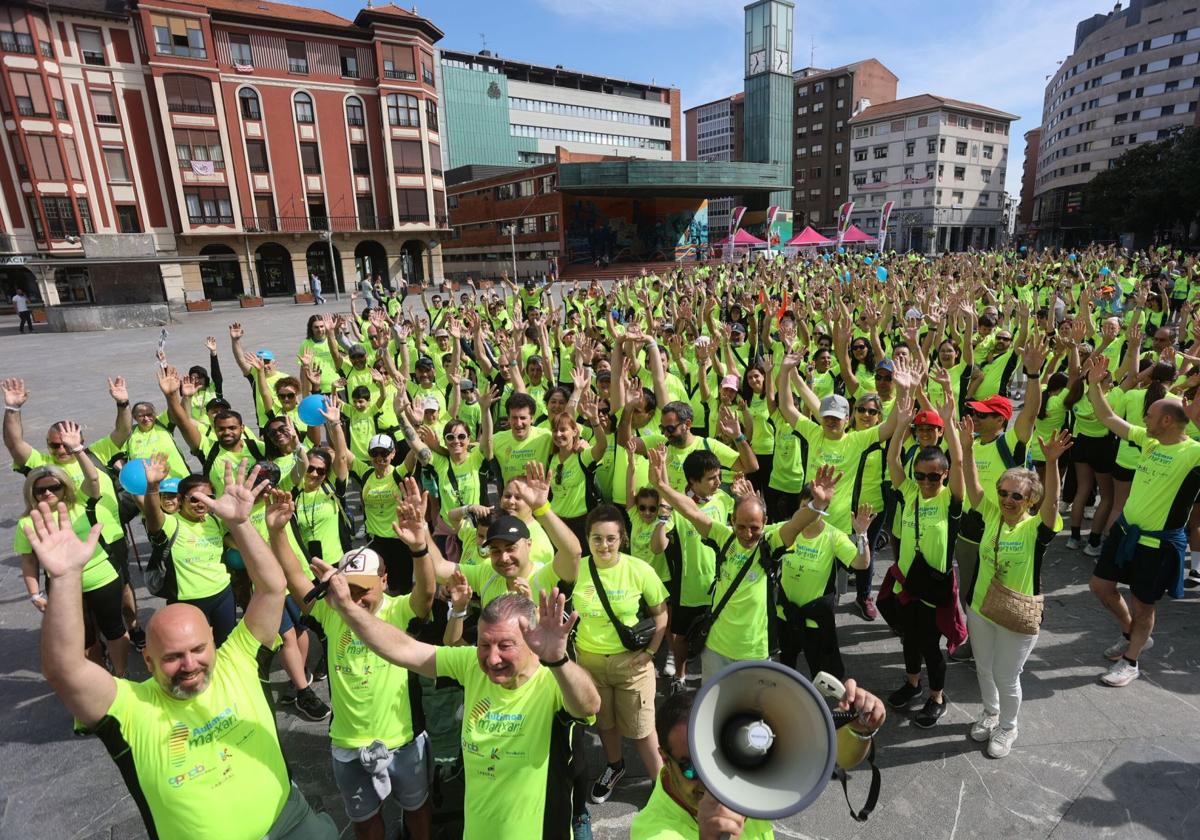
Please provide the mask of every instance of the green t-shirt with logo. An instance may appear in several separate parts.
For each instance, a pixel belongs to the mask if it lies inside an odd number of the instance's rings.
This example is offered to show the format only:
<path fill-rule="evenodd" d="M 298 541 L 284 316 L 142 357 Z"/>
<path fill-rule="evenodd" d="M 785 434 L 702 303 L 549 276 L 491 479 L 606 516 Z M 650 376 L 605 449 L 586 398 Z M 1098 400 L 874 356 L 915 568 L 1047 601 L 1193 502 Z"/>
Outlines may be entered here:
<path fill-rule="evenodd" d="M 447 456 L 434 452 L 431 465 L 437 476 L 440 502 L 440 514 L 446 525 L 450 526 L 449 511 L 457 507 L 479 504 L 481 499 L 480 470 L 484 462 L 482 450 L 476 447 L 469 450 L 464 461 L 460 464 L 456 464 Z"/>
<path fill-rule="evenodd" d="M 152 677 L 140 683 L 116 678 L 116 695 L 106 715 L 120 725 L 116 733 L 125 743 L 137 777 L 128 783 L 137 785 L 149 808 L 153 836 L 208 840 L 264 837 L 282 811 L 291 787 L 278 737 L 274 714 L 259 675 L 258 655 L 264 648 L 241 621 L 217 651 L 209 687 L 191 700 L 178 700 L 166 693 Z M 280 644 L 277 636 L 271 649 Z"/>
<path fill-rule="evenodd" d="M 740 571 L 747 564 L 752 564 L 713 624 L 707 640 L 707 647 L 723 656 L 733 659 L 766 659 L 769 655 L 768 626 L 768 574 L 761 561 L 762 549 L 759 542 L 747 549 L 735 538 L 733 529 L 723 521 L 713 521 L 708 538 L 719 547 L 727 546 L 725 557 L 719 568 L 712 594 L 713 608 L 722 600 Z M 783 522 L 765 528 L 762 538 L 766 543 L 769 555 L 783 548 L 779 535 Z"/>
<path fill-rule="evenodd" d="M 499 597 L 508 593 L 508 580 L 494 571 L 485 549 L 481 552 L 484 562 L 473 565 L 461 564 L 459 568 L 479 600 L 482 607 Z M 555 586 L 559 586 L 560 580 L 552 562 L 540 563 L 534 562 L 528 580 L 532 598 L 536 604 L 540 592 L 550 592 Z"/>
<path fill-rule="evenodd" d="M 549 431 L 532 426 L 525 440 L 519 442 L 510 430 L 494 433 L 492 447 L 494 455 L 500 466 L 503 479 L 506 482 L 519 475 L 524 475 L 526 463 L 532 461 L 542 464 L 547 463 L 553 444 L 552 435 Z"/>
<path fill-rule="evenodd" d="M 106 585 L 117 579 L 118 574 L 105 549 L 98 543 L 95 551 L 82 570 L 82 592 L 89 592 Z M 124 533 L 117 519 L 97 502 L 95 510 L 95 520 L 102 526 L 101 539 L 111 543 L 123 539 Z M 91 526 L 85 503 L 77 503 L 68 510 L 72 531 L 82 540 L 86 540 Z M 25 516 L 18 521 L 13 540 L 13 552 L 18 555 L 33 554 L 33 549 L 25 531 L 26 527 L 33 528 L 31 517 Z"/>
<path fill-rule="evenodd" d="M 222 592 L 230 583 L 229 571 L 222 561 L 226 529 L 221 521 L 213 516 L 207 516 L 197 523 L 178 514 L 171 514 L 164 519 L 163 536 L 168 540 L 173 540 L 171 547 L 171 560 L 175 570 L 178 598 L 182 600 L 194 600 L 208 597 Z"/>
<path fill-rule="evenodd" d="M 561 737 L 568 737 L 560 713 L 565 714 L 563 695 L 551 670 L 540 666 L 530 679 L 512 691 L 493 683 L 480 669 L 476 647 L 438 647 L 436 654 L 437 675 L 450 677 L 464 686 L 464 713 L 461 730 L 465 791 L 464 840 L 526 840 L 544 835 L 542 825 L 546 804 L 550 759 L 555 727 L 563 727 Z"/>
<path fill-rule="evenodd" d="M 689 520 L 677 511 L 672 511 L 672 526 L 681 556 L 681 574 L 679 604 L 685 607 L 706 606 L 710 604 L 710 591 L 715 575 L 715 552 L 705 544 L 699 532 Z M 726 522 L 733 510 L 733 498 L 719 489 L 714 496 L 702 504 L 696 499 L 699 510 L 714 522 Z"/>
<path fill-rule="evenodd" d="M 805 477 L 802 444 L 802 440 L 777 410 L 771 416 L 776 426 L 775 447 L 774 457 L 768 487 L 786 493 L 799 493 L 805 482 Z"/>
<path fill-rule="evenodd" d="M 1040 573 L 1041 560 L 1045 550 L 1063 524 L 1060 516 L 1056 518 L 1055 529 L 1045 528 L 1039 514 L 1027 515 L 1012 528 L 1004 523 L 1000 508 L 993 502 L 985 498 L 979 508 L 986 525 L 980 545 L 978 570 L 970 603 L 971 607 L 979 614 L 989 586 L 999 567 L 1001 573 L 999 582 L 1013 590 L 1031 596 L 1036 594 L 1034 584 Z"/>
<path fill-rule="evenodd" d="M 161 454 L 166 456 L 169 470 L 169 476 L 179 478 L 189 475 L 191 471 L 179 450 L 172 433 L 174 425 L 163 426 L 157 423 L 147 433 L 135 425 L 125 446 L 125 450 L 130 460 L 139 459 L 151 459 L 154 455 Z"/>
<path fill-rule="evenodd" d="M 1170 504 L 1180 493 L 1185 482 L 1200 465 L 1200 442 L 1188 437 L 1176 444 L 1165 445 L 1150 437 L 1144 426 L 1132 426 L 1128 438 L 1130 442 L 1140 447 L 1142 452 L 1123 513 L 1127 522 L 1145 531 L 1163 530 L 1172 512 L 1179 513 L 1179 504 Z M 1158 547 L 1159 539 L 1143 536 L 1138 543 L 1151 547 Z M 1187 516 L 1184 512 L 1181 521 L 1170 523 L 1174 527 L 1186 526 Z M 1189 485 L 1194 493 L 1195 484 Z M 1189 505 L 1182 510 L 1191 510 Z"/>
<path fill-rule="evenodd" d="M 339 613 L 323 600 L 314 603 L 312 614 L 323 626 L 328 640 L 329 678 L 333 716 L 329 734 L 334 747 L 356 749 L 380 740 L 393 750 L 410 742 L 415 736 L 409 698 L 409 673 L 407 669 L 391 663 L 370 649 L 350 628 Z M 416 616 L 411 604 L 411 594 L 395 598 L 384 593 L 375 617 L 405 631 Z"/>
<path fill-rule="evenodd" d="M 49 454 L 34 449 L 23 466 L 18 467 L 14 461 L 13 470 L 26 476 L 34 468 L 45 465 L 59 466 L 74 482 L 78 495 L 82 498 L 84 477 L 82 468 L 74 456 L 66 463 L 58 463 Z M 104 470 L 97 468 L 100 487 L 99 505 L 115 518 L 119 518 L 119 508 L 116 488 L 112 479 Z M 101 458 L 101 462 L 106 463 L 105 459 Z M 90 452 L 94 447 L 89 447 Z"/>
<path fill-rule="evenodd" d="M 630 828 L 630 840 L 699 840 L 699 828 L 695 817 L 688 812 L 666 792 L 660 778 L 654 786 L 650 798 L 644 807 L 635 813 Z M 745 821 L 738 840 L 774 840 L 772 822 L 750 818 Z"/>
<path fill-rule="evenodd" d="M 374 536 L 393 537 L 392 525 L 395 520 L 395 507 L 404 497 L 400 482 L 402 477 L 398 468 L 388 468 L 381 478 L 373 469 L 361 475 L 361 495 L 367 533 Z"/>
<path fill-rule="evenodd" d="M 671 575 L 664 553 L 656 553 L 651 550 L 651 543 L 652 537 L 657 524 L 657 515 L 648 523 L 644 522 L 637 511 L 629 511 L 631 524 L 629 537 L 630 545 L 630 554 L 650 564 L 661 580 L 665 582 L 671 580 Z M 673 525 L 669 521 L 666 527 L 668 535 Z"/>
<path fill-rule="evenodd" d="M 584 516 L 588 513 L 586 495 L 588 478 L 587 471 L 595 462 L 589 446 L 576 453 L 571 453 L 564 461 L 556 454 L 551 457 L 547 472 L 551 487 L 551 495 L 550 502 L 553 510 L 560 518 L 572 518 Z"/>
<path fill-rule="evenodd" d="M 312 491 L 301 491 L 295 494 L 296 519 L 306 550 L 309 543 L 318 542 L 321 548 L 321 558 L 327 562 L 336 563 L 346 549 L 342 541 L 341 521 L 342 514 L 339 500 L 326 484 Z"/>
<path fill-rule="evenodd" d="M 1065 427 L 1068 411 L 1065 402 L 1068 390 L 1064 389 L 1046 399 L 1044 406 L 1044 416 L 1035 421 L 1035 430 L 1029 445 L 1029 449 L 1032 460 L 1040 462 L 1045 460 L 1038 438 L 1049 440 L 1054 431 Z M 1085 394 L 1084 400 L 1088 399 Z"/>
<path fill-rule="evenodd" d="M 948 547 L 951 517 L 957 518 L 961 512 L 961 503 L 955 502 L 949 487 L 942 486 L 937 495 L 928 499 L 922 497 L 917 482 L 907 477 L 899 489 L 902 500 L 902 512 L 900 518 L 900 552 L 898 564 L 901 573 L 907 577 L 916 554 L 916 511 L 919 506 L 920 526 L 920 548 L 926 563 L 934 570 L 943 572 L 947 570 Z M 901 587 L 898 583 L 894 585 L 894 592 L 899 592 Z"/>
<path fill-rule="evenodd" d="M 824 595 L 829 584 L 836 560 L 848 568 L 857 556 L 859 548 L 847 534 L 826 524 L 817 535 L 809 538 L 802 533 L 798 535 L 791 548 L 782 555 L 780 581 L 784 596 L 792 603 L 801 607 Z M 814 628 L 817 624 L 809 618 L 807 625 Z"/>
<path fill-rule="evenodd" d="M 738 451 L 716 439 L 697 436 L 693 436 L 691 442 L 683 447 L 666 445 L 668 484 L 679 492 L 685 492 L 687 488 L 687 481 L 684 473 L 683 464 L 689 454 L 699 449 L 706 449 L 715 455 L 723 468 L 728 469 L 738 461 L 739 455 Z M 646 447 L 653 448 L 667 441 L 664 435 L 658 434 L 643 435 Z"/>
<path fill-rule="evenodd" d="M 607 568 L 596 567 L 614 615 L 625 625 L 631 627 L 638 623 L 638 613 L 642 599 L 650 607 L 658 606 L 666 600 L 667 592 L 661 580 L 649 564 L 633 556 L 622 553 L 614 566 Z M 572 599 L 573 607 L 580 614 L 576 642 L 579 649 L 590 653 L 608 655 L 627 652 L 600 599 L 591 571 L 591 564 L 586 557 L 580 564 L 578 578 L 574 586 Z"/>
<path fill-rule="evenodd" d="M 869 448 L 879 442 L 879 427 L 855 431 L 848 431 L 838 440 L 827 439 L 821 426 L 805 416 L 799 416 L 794 426 L 808 441 L 808 467 L 815 472 L 821 466 L 830 465 L 843 474 L 843 479 L 837 483 L 828 511 L 827 523 L 845 532 L 851 531 L 853 514 L 851 508 L 854 480 L 862 454 Z"/>

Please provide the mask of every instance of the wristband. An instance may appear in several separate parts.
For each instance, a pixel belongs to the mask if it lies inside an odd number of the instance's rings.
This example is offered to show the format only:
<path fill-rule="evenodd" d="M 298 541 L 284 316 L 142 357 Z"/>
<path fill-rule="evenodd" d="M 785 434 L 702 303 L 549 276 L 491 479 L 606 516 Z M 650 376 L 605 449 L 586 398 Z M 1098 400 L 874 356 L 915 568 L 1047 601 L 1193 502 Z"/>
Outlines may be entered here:
<path fill-rule="evenodd" d="M 36 593 L 28 596 L 28 601 L 32 602 L 39 599 L 45 599 L 47 594 L 43 591 L 40 591 Z"/>
<path fill-rule="evenodd" d="M 551 506 L 548 501 L 532 511 L 532 515 L 536 518 L 540 518 L 551 511 Z"/>
<path fill-rule="evenodd" d="M 815 513 L 821 517 L 828 517 L 828 511 L 814 507 L 811 501 L 810 501 L 804 506 L 809 510 Z"/>
<path fill-rule="evenodd" d="M 450 609 L 447 614 L 447 619 L 455 619 L 462 620 L 467 618 L 469 610 L 463 609 L 461 612 Z"/>
<path fill-rule="evenodd" d="M 564 653 L 561 659 L 551 662 L 546 661 L 539 658 L 539 663 L 548 668 L 558 668 L 564 665 L 569 661 L 569 657 Z"/>
<path fill-rule="evenodd" d="M 84 451 L 85 447 L 82 445 L 75 447 L 68 450 L 69 454 L 77 454 L 80 452 Z"/>
<path fill-rule="evenodd" d="M 657 520 L 658 523 L 662 525 L 666 525 L 670 523 L 671 519 L 668 517 L 660 516 Z"/>
<path fill-rule="evenodd" d="M 413 559 L 418 558 L 426 556 L 429 552 L 427 543 L 420 551 L 415 551 L 410 548 L 410 554 Z"/>
<path fill-rule="evenodd" d="M 747 437 L 744 433 L 740 433 L 734 440 L 734 444 L 739 444 L 747 441 Z"/>
<path fill-rule="evenodd" d="M 116 401 L 116 408 L 121 409 L 127 408 L 130 404 L 128 400 L 124 401 Z"/>
<path fill-rule="evenodd" d="M 19 407 L 9 406 L 5 406 L 5 412 L 21 413 L 21 408 Z"/>

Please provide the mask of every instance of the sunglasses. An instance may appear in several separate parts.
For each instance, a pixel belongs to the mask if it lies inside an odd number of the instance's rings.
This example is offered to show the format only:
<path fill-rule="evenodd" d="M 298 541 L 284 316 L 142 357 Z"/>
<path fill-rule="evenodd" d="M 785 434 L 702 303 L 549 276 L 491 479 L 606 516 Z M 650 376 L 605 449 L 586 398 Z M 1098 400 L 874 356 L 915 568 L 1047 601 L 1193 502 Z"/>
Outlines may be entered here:
<path fill-rule="evenodd" d="M 468 434 L 464 433 L 446 433 L 443 438 L 447 441 L 457 441 L 461 442 L 469 440 Z"/>
<path fill-rule="evenodd" d="M 197 495 L 190 495 L 184 498 L 184 502 L 191 504 L 203 504 L 205 500 L 201 496 Z"/>
<path fill-rule="evenodd" d="M 857 345 L 852 345 L 851 349 L 854 351 L 865 350 L 867 349 L 867 345 L 863 344 L 855 344 Z"/>
<path fill-rule="evenodd" d="M 654 513 L 658 511 L 658 506 L 654 505 L 640 505 L 640 503 L 637 507 L 638 511 L 644 513 Z"/>
<path fill-rule="evenodd" d="M 307 468 L 307 473 L 322 476 L 327 474 L 327 468 L 321 467 L 314 465 L 309 465 Z"/>
<path fill-rule="evenodd" d="M 857 413 L 869 416 L 876 416 L 881 413 L 878 409 L 859 406 L 856 406 L 855 411 Z"/>
<path fill-rule="evenodd" d="M 671 760 L 679 767 L 681 775 L 686 779 L 690 781 L 695 780 L 698 775 L 692 761 L 688 758 L 678 759 L 671 756 Z"/>
<path fill-rule="evenodd" d="M 1002 489 L 998 489 L 997 492 L 998 497 L 1002 499 L 1011 499 L 1016 502 L 1023 502 L 1027 497 L 1023 494 L 1019 492 L 1012 492 Z"/>
<path fill-rule="evenodd" d="M 385 457 L 390 454 L 391 454 L 392 450 L 388 449 L 374 449 L 369 451 L 369 456 L 372 458 L 381 458 Z"/>
<path fill-rule="evenodd" d="M 876 382 L 892 382 L 894 377 L 890 374 L 876 374 L 875 379 Z"/>
<path fill-rule="evenodd" d="M 53 494 L 58 495 L 64 489 L 64 485 L 60 482 L 54 482 L 56 483 L 39 486 L 35 486 L 33 489 L 33 495 L 37 497 L 48 494 Z"/>
<path fill-rule="evenodd" d="M 682 424 L 660 424 L 660 429 L 663 433 L 667 435 L 673 435 L 676 431 Z"/>
<path fill-rule="evenodd" d="M 931 483 L 936 482 L 941 482 L 945 473 L 939 472 L 926 472 L 913 471 L 913 479 L 918 482 L 927 482 Z"/>
<path fill-rule="evenodd" d="M 279 392 L 278 395 L 280 399 L 287 400 L 292 400 L 297 398 L 297 393 L 293 392 Z"/>
<path fill-rule="evenodd" d="M 60 442 L 49 442 L 48 440 L 47 444 L 48 448 L 53 449 L 67 449 L 68 447 L 66 443 Z"/>

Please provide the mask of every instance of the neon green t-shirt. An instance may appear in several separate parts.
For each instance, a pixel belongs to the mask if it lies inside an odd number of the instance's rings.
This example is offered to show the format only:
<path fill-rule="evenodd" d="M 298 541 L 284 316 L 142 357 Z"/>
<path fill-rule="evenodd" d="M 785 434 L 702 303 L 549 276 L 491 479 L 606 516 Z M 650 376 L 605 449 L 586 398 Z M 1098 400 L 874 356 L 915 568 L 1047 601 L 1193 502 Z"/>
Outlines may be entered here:
<path fill-rule="evenodd" d="M 480 470 L 484 462 L 482 451 L 477 447 L 469 450 L 464 461 L 460 464 L 456 464 L 448 457 L 434 452 L 431 464 L 437 476 L 440 502 L 440 515 L 446 525 L 450 525 L 448 514 L 452 508 L 479 504 L 481 498 L 480 477 Z"/>
<path fill-rule="evenodd" d="M 485 548 L 480 551 L 483 562 L 473 565 L 460 564 L 460 569 L 478 598 L 482 607 L 508 592 L 508 580 L 494 571 Z M 550 561 L 545 563 L 533 562 L 531 572 L 527 580 L 529 584 L 532 597 L 536 604 L 540 592 L 549 592 L 560 583 L 560 578 L 554 568 L 551 555 Z"/>
<path fill-rule="evenodd" d="M 631 523 L 630 532 L 630 554 L 648 563 L 664 582 L 671 580 L 671 575 L 664 553 L 656 553 L 651 550 L 651 539 L 657 523 L 657 515 L 648 523 L 644 522 L 638 512 L 630 510 L 629 514 Z M 665 526 L 669 535 L 673 523 L 670 522 Z"/>
<path fill-rule="evenodd" d="M 306 550 L 309 543 L 318 542 L 321 547 L 321 559 L 334 564 L 344 552 L 340 522 L 341 515 L 340 504 L 336 496 L 323 485 L 312 491 L 301 491 L 295 495 L 296 519 Z"/>
<path fill-rule="evenodd" d="M 140 683 L 116 678 L 116 695 L 106 715 L 119 723 L 118 734 L 132 758 L 138 787 L 148 804 L 154 832 L 160 837 L 185 837 L 194 840 L 247 840 L 264 837 L 283 809 L 290 790 L 289 777 L 279 743 L 273 710 L 259 678 L 258 653 L 264 648 L 241 621 L 217 652 L 209 687 L 191 700 L 179 701 L 162 690 L 152 677 Z M 271 649 L 280 644 L 277 636 Z"/>
<path fill-rule="evenodd" d="M 955 503 L 950 488 L 943 486 L 937 495 L 929 499 L 921 497 L 919 487 L 913 479 L 907 478 L 899 489 L 903 501 L 899 538 L 901 542 L 898 563 L 901 573 L 907 576 L 915 557 L 916 549 L 916 510 L 919 505 L 920 527 L 920 549 L 927 564 L 936 571 L 945 572 L 948 558 L 949 520 L 953 516 L 957 516 L 961 504 Z M 897 582 L 893 590 L 899 592 L 901 587 Z"/>
<path fill-rule="evenodd" d="M 89 592 L 111 583 L 118 578 L 118 573 L 103 547 L 97 544 L 97 548 L 82 570 L 82 592 Z M 102 526 L 101 538 L 107 542 L 116 542 L 125 535 L 117 519 L 97 503 L 95 510 L 96 521 Z M 82 540 L 86 540 L 91 527 L 85 503 L 78 503 L 69 509 L 68 514 L 73 532 Z M 25 516 L 18 521 L 13 540 L 13 550 L 15 554 L 22 555 L 32 554 L 33 550 L 25 531 L 25 527 L 33 528 L 31 517 Z"/>
<path fill-rule="evenodd" d="M 26 476 L 31 469 L 44 465 L 52 465 L 60 467 L 75 483 L 76 488 L 81 498 L 84 478 L 83 471 L 77 460 L 73 456 L 67 463 L 58 463 L 48 454 L 34 449 L 25 464 L 18 467 L 14 461 L 13 470 Z M 117 499 L 117 492 L 112 479 L 104 470 L 98 468 L 100 488 L 99 506 L 104 509 L 115 518 L 119 519 L 119 507 Z"/>
<path fill-rule="evenodd" d="M 179 450 L 172 433 L 174 425 L 163 426 L 157 423 L 146 433 L 135 425 L 126 443 L 125 450 L 129 459 L 151 459 L 154 455 L 161 454 L 166 456 L 169 470 L 169 476 L 179 478 L 187 476 L 191 471 Z"/>
<path fill-rule="evenodd" d="M 709 596 L 715 573 L 715 552 L 705 544 L 699 532 L 689 520 L 677 511 L 672 511 L 672 525 L 681 555 L 680 605 L 686 607 L 710 605 L 711 600 Z M 719 490 L 714 496 L 702 504 L 697 501 L 700 511 L 714 522 L 728 520 L 733 508 L 733 498 Z"/>
<path fill-rule="evenodd" d="M 551 497 L 550 501 L 553 511 L 561 518 L 571 518 L 585 516 L 588 512 L 586 496 L 588 476 L 586 469 L 595 463 L 590 447 L 586 447 L 576 453 L 570 454 L 564 462 L 557 454 L 551 456 L 548 474 L 551 485 Z"/>
<path fill-rule="evenodd" d="M 650 607 L 658 606 L 666 600 L 667 592 L 661 580 L 649 564 L 633 556 L 622 553 L 614 567 L 596 568 L 613 612 L 624 625 L 631 627 L 638 623 L 638 613 L 642 599 Z M 573 607 L 580 614 L 576 643 L 580 650 L 596 654 L 609 655 L 627 652 L 599 597 L 588 560 L 586 557 L 580 564 L 578 578 L 574 586 L 572 599 Z"/>
<path fill-rule="evenodd" d="M 1183 484 L 1200 465 L 1200 442 L 1188 437 L 1176 444 L 1164 445 L 1150 437 L 1143 426 L 1133 426 L 1129 434 L 1130 442 L 1140 447 L 1142 452 L 1123 513 L 1127 522 L 1146 531 L 1162 530 L 1166 524 L 1169 516 L 1178 505 L 1170 503 L 1179 496 Z M 1138 543 L 1151 547 L 1157 547 L 1160 540 L 1143 536 Z M 1187 504 L 1180 521 L 1171 525 L 1178 527 L 1185 525 L 1191 505 Z"/>
<path fill-rule="evenodd" d="M 630 840 L 699 840 L 699 828 L 695 817 L 688 812 L 666 792 L 660 778 L 654 786 L 649 800 L 641 810 L 635 813 L 630 828 Z M 772 822 L 763 820 L 746 819 L 739 840 L 774 840 Z"/>
<path fill-rule="evenodd" d="M 761 562 L 761 547 L 758 543 L 747 549 L 734 536 L 734 531 L 723 521 L 713 521 L 708 538 L 718 546 L 728 546 L 725 558 L 720 567 L 712 594 L 712 603 L 714 607 L 722 600 L 740 571 L 747 564 L 752 564 L 712 626 L 707 641 L 707 647 L 723 656 L 733 659 L 766 659 L 769 655 L 768 628 L 768 574 Z M 766 526 L 762 538 L 771 554 L 783 548 L 779 535 L 783 523 Z"/>
<path fill-rule="evenodd" d="M 782 555 L 780 583 L 785 597 L 796 606 L 802 607 L 825 594 L 833 572 L 835 559 L 849 569 L 858 553 L 857 546 L 846 533 L 825 525 L 818 534 L 809 538 L 802 533 L 798 535 L 792 547 Z M 810 619 L 807 625 L 815 627 L 816 623 Z"/>
<path fill-rule="evenodd" d="M 1038 441 L 1039 437 L 1049 440 L 1052 433 L 1056 430 L 1065 427 L 1068 411 L 1065 402 L 1068 390 L 1064 389 L 1050 396 L 1045 402 L 1045 417 L 1040 418 L 1035 421 L 1035 432 L 1029 444 L 1029 448 L 1032 459 L 1040 462 L 1045 460 L 1044 454 Z"/>
<path fill-rule="evenodd" d="M 551 671 L 540 666 L 531 678 L 512 691 L 493 683 L 480 669 L 476 647 L 438 647 L 436 654 L 437 675 L 450 677 L 464 686 L 464 717 L 461 727 L 465 790 L 464 840 L 522 840 L 542 836 L 548 784 L 559 780 L 548 779 L 552 745 L 567 736 L 563 695 Z M 556 727 L 563 727 L 558 738 L 554 737 Z"/>
<path fill-rule="evenodd" d="M 1118 388 L 1106 395 L 1113 412 L 1131 425 L 1144 425 L 1145 400 L 1147 395 L 1146 389 L 1134 389 L 1127 391 Z M 1130 470 L 1136 469 L 1141 452 L 1126 439 L 1120 439 L 1115 464 Z"/>
<path fill-rule="evenodd" d="M 679 492 L 685 492 L 687 485 L 683 464 L 689 454 L 698 449 L 706 449 L 716 456 L 722 467 L 727 469 L 733 466 L 739 459 L 739 453 L 735 450 L 717 439 L 693 436 L 690 443 L 684 447 L 666 446 L 668 484 Z M 658 434 L 643 435 L 646 447 L 653 448 L 667 441 L 664 435 Z"/>
<path fill-rule="evenodd" d="M 178 514 L 167 515 L 164 522 L 163 535 L 169 540 L 174 539 L 171 549 L 171 561 L 175 569 L 178 598 L 182 600 L 195 600 L 218 594 L 231 584 L 228 568 L 222 562 L 226 529 L 221 521 L 213 516 L 207 516 L 199 522 L 194 522 Z"/>
<path fill-rule="evenodd" d="M 838 482 L 828 510 L 828 523 L 845 532 L 851 531 L 853 514 L 851 508 L 854 480 L 862 454 L 870 447 L 879 442 L 879 427 L 855 431 L 848 431 L 838 440 L 827 439 L 821 426 L 805 416 L 799 416 L 794 427 L 807 439 L 809 445 L 808 462 L 810 469 L 815 470 L 824 465 L 830 465 L 843 474 L 843 480 Z"/>
<path fill-rule="evenodd" d="M 526 463 L 532 461 L 543 464 L 547 463 L 553 444 L 552 435 L 549 431 L 535 427 L 531 427 L 525 440 L 519 442 L 510 430 L 494 433 L 492 447 L 493 453 L 500 466 L 503 479 L 506 482 L 519 475 L 524 475 Z"/>
<path fill-rule="evenodd" d="M 395 507 L 404 497 L 400 482 L 402 478 L 399 468 L 391 468 L 380 478 L 373 469 L 361 476 L 362 485 L 361 494 L 367 533 L 374 536 L 393 537 L 392 524 L 395 520 Z"/>
<path fill-rule="evenodd" d="M 1004 522 L 1000 509 L 995 503 L 985 498 L 979 508 L 986 524 L 980 546 L 978 571 L 970 603 L 971 607 L 979 614 L 988 588 L 999 566 L 1001 583 L 1011 589 L 1027 595 L 1037 594 L 1034 587 L 1035 577 L 1040 577 L 1040 566 L 1045 549 L 1063 524 L 1060 516 L 1056 518 L 1055 529 L 1044 528 L 1039 514 L 1027 515 L 1014 526 L 1010 527 Z"/>
<path fill-rule="evenodd" d="M 777 431 L 775 438 L 775 451 L 768 487 L 786 493 L 799 493 L 805 482 L 804 462 L 802 456 L 801 436 L 797 434 L 777 410 L 772 415 Z"/>
<path fill-rule="evenodd" d="M 329 734 L 334 747 L 356 749 L 380 740 L 393 750 L 409 742 L 415 737 L 409 698 L 409 673 L 407 669 L 393 664 L 377 654 L 355 635 L 338 612 L 322 599 L 314 604 L 312 614 L 324 627 L 328 640 L 330 694 L 333 716 Z M 384 593 L 375 617 L 404 631 L 416 617 L 411 605 L 411 595 L 393 597 Z"/>

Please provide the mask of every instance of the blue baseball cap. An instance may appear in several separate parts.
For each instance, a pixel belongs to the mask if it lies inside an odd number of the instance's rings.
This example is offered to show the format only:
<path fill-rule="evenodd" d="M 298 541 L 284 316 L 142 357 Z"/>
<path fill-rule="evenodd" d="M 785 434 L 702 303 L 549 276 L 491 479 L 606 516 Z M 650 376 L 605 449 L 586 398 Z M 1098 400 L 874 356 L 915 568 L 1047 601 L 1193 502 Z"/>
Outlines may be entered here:
<path fill-rule="evenodd" d="M 163 480 L 159 483 L 159 489 L 160 493 L 178 493 L 179 483 L 180 483 L 178 478 L 171 477 Z"/>
<path fill-rule="evenodd" d="M 267 361 L 273 361 L 275 357 L 272 351 L 267 349 L 261 349 L 256 352 L 256 356 L 260 359 Z"/>
<path fill-rule="evenodd" d="M 876 370 L 883 370 L 891 372 L 894 372 L 894 366 L 892 360 L 889 358 L 883 358 L 876 363 Z"/>

